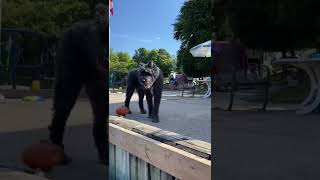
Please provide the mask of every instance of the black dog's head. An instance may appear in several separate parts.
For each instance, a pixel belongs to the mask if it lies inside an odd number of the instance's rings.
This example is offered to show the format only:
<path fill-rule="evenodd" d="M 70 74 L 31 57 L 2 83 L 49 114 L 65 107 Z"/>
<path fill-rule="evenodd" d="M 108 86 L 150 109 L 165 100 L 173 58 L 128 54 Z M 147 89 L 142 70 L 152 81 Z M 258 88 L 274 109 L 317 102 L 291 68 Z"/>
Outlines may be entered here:
<path fill-rule="evenodd" d="M 140 78 L 142 84 L 145 89 L 150 89 L 153 85 L 157 79 L 159 75 L 159 69 L 153 61 L 152 61 L 147 64 L 141 63 L 139 64 Z"/>

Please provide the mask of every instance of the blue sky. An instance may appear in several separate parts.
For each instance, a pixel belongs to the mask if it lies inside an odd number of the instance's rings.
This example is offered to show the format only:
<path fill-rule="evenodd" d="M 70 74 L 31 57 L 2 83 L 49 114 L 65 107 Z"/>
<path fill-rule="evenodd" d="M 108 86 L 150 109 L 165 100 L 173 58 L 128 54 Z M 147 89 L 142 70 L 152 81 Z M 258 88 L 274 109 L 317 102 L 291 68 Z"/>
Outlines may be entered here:
<path fill-rule="evenodd" d="M 132 57 L 134 53 L 134 50 L 143 47 L 149 50 L 152 49 L 164 48 L 171 54 L 175 56 L 178 49 L 179 49 L 180 43 L 173 38 L 173 25 L 182 5 L 185 0 L 114 0 L 114 16 L 110 16 L 110 46 L 117 52 L 128 52 Z"/>

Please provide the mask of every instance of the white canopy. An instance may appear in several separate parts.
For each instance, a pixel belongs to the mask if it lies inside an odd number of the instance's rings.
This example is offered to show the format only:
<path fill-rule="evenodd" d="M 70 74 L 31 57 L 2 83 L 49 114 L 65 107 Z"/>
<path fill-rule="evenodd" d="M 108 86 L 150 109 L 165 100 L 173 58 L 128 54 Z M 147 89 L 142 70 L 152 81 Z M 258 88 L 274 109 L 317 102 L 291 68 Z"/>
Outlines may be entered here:
<path fill-rule="evenodd" d="M 211 40 L 209 40 L 209 41 L 202 43 L 190 49 L 190 53 L 195 57 L 211 57 Z"/>

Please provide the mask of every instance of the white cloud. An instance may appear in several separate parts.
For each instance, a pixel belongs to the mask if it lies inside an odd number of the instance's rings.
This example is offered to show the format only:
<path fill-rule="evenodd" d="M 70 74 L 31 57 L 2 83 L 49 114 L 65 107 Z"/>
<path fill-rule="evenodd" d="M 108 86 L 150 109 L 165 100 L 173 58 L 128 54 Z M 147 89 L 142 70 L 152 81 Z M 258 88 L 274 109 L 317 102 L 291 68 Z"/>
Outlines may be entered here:
<path fill-rule="evenodd" d="M 113 33 L 110 34 L 116 37 L 125 38 L 129 38 L 129 35 L 125 34 Z"/>
<path fill-rule="evenodd" d="M 143 43 L 152 43 L 153 41 L 154 40 L 141 38 L 132 37 L 128 37 L 130 36 L 126 34 L 114 33 L 110 32 L 111 36 L 122 38 L 131 39 L 135 39 L 133 40 L 139 41 Z M 155 39 L 160 39 L 160 37 L 156 37 Z"/>
<path fill-rule="evenodd" d="M 149 39 L 136 38 L 138 39 L 135 40 L 137 40 L 144 43 L 151 43 L 153 41 Z"/>
<path fill-rule="evenodd" d="M 157 40 L 158 40 L 162 39 L 159 37 L 154 38 Z"/>

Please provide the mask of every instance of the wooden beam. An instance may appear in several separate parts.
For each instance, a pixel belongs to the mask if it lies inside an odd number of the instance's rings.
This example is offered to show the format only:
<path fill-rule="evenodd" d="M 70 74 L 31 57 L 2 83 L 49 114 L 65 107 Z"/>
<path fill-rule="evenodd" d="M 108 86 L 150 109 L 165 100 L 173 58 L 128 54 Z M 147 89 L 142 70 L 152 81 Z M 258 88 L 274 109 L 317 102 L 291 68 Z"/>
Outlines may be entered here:
<path fill-rule="evenodd" d="M 182 180 L 194 180 L 196 179 L 207 180 L 211 179 L 211 161 L 205 159 L 184 151 L 171 146 L 152 139 L 137 133 L 131 131 L 110 123 L 109 130 L 109 142 L 125 150 L 143 160 L 162 170 L 175 177 Z"/>
<path fill-rule="evenodd" d="M 211 160 L 211 144 L 203 141 L 198 140 L 172 132 L 168 131 L 139 122 L 121 117 L 110 115 L 109 118 L 109 122 L 142 135 L 146 136 L 150 138 L 161 142 L 175 147 L 182 150 L 189 152 L 192 154 L 199 156 L 206 159 Z"/>

